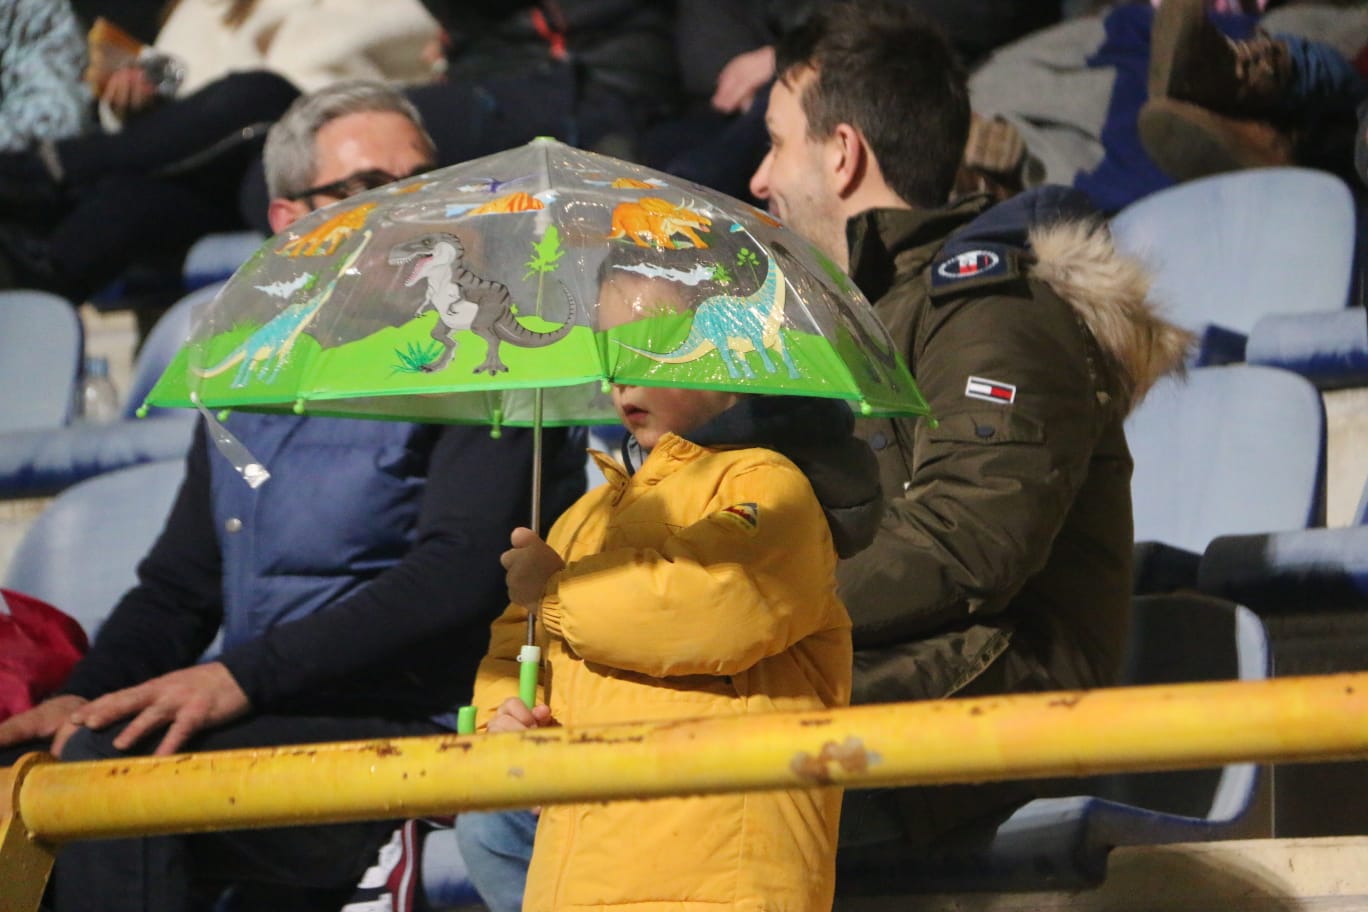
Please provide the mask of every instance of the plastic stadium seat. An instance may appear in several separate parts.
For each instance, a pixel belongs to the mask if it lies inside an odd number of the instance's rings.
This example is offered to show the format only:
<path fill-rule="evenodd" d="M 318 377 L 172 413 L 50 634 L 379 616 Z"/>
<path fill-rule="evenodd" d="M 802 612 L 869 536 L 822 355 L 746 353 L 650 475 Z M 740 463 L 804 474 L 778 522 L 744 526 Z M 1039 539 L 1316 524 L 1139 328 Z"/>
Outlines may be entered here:
<path fill-rule="evenodd" d="M 51 429 L 65 426 L 72 419 L 74 399 L 81 370 L 84 342 L 82 326 L 74 306 L 64 298 L 46 292 L 33 290 L 0 291 L 0 388 L 6 391 L 0 407 L 0 433 Z"/>
<path fill-rule="evenodd" d="M 1111 227 L 1118 247 L 1142 259 L 1154 272 L 1152 295 L 1176 322 L 1204 337 L 1195 364 L 1204 365 L 1244 360 L 1245 341 L 1258 321 L 1265 316 L 1345 310 L 1352 280 L 1355 221 L 1352 194 L 1342 181 L 1326 172 L 1300 168 L 1247 169 L 1176 185 L 1136 201 L 1112 218 Z"/>
<path fill-rule="evenodd" d="M 182 269 L 182 281 L 187 292 L 226 280 L 263 245 L 266 237 L 257 231 L 244 231 L 211 233 L 196 241 L 190 248 L 185 257 Z"/>
<path fill-rule="evenodd" d="M 190 410 L 153 410 L 146 419 L 134 417 L 146 395 L 188 336 L 194 310 L 216 293 L 218 285 L 190 293 L 170 308 L 158 321 L 144 341 L 133 366 L 130 388 L 121 406 L 122 420 L 101 424 L 78 423 L 58 428 L 0 433 L 0 498 L 48 496 L 87 478 L 119 468 L 169 458 L 181 458 L 189 446 L 195 418 Z"/>
<path fill-rule="evenodd" d="M 1366 481 L 1351 527 L 1279 530 L 1264 533 L 1218 536 L 1208 545 L 1202 557 L 1198 575 L 1199 590 L 1241 600 L 1260 613 L 1314 612 L 1331 613 L 1347 610 L 1368 617 L 1368 485 Z"/>
<path fill-rule="evenodd" d="M 1368 310 L 1356 306 L 1337 311 L 1289 315 L 1270 315 L 1259 320 L 1250 332 L 1246 352 L 1247 362 L 1291 370 L 1311 380 L 1319 389 L 1327 390 L 1368 385 Z"/>
<path fill-rule="evenodd" d="M 160 532 L 183 476 L 184 462 L 181 458 L 154 462 L 106 473 L 70 487 L 54 499 L 28 529 L 12 557 L 3 586 L 45 600 L 76 618 L 91 637 L 124 591 L 136 581 L 135 568 Z"/>
<path fill-rule="evenodd" d="M 962 836 L 922 853 L 907 853 L 875 873 L 838 883 L 838 894 L 862 897 L 931 892 L 1051 890 L 1096 886 L 1105 879 L 1108 853 L 1115 847 L 1215 840 L 1245 835 L 1259 780 L 1257 764 L 1232 764 L 1219 769 L 1118 775 L 1081 780 L 1083 795 L 1032 800 L 994 827 L 968 828 Z M 1193 594 L 1144 596 L 1136 598 L 1124 684 L 1135 685 L 1268 677 L 1270 669 L 1267 635 L 1261 622 L 1250 610 L 1226 600 Z"/>
<path fill-rule="evenodd" d="M 1216 536 L 1307 528 L 1324 523 L 1325 414 L 1321 396 L 1311 383 L 1291 372 L 1249 364 L 1190 369 L 1187 377 L 1162 379 L 1127 420 L 1126 431 L 1135 464 L 1132 486 L 1135 530 L 1137 592 L 1163 591 L 1195 583 L 1199 557 Z"/>
<path fill-rule="evenodd" d="M 215 297 L 224 284 L 220 282 L 204 285 L 186 294 L 162 315 L 143 341 L 136 358 L 129 387 L 123 403 L 123 418 L 133 419 L 150 391 L 181 347 L 189 338 L 196 312 Z M 149 414 L 184 414 L 173 410 L 154 409 Z"/>

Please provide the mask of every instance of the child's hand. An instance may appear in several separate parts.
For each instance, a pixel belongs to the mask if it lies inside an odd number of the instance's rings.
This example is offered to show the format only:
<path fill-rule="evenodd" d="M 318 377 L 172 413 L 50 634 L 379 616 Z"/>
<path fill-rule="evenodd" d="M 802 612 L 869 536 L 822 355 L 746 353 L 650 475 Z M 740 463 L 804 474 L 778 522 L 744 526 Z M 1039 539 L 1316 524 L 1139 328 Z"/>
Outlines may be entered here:
<path fill-rule="evenodd" d="M 530 529 L 521 526 L 512 532 L 510 540 L 513 547 L 501 555 L 501 565 L 507 570 L 506 581 L 510 602 L 529 607 L 535 607 L 541 600 L 550 576 L 564 568 L 564 563 L 558 554 Z"/>
<path fill-rule="evenodd" d="M 493 733 L 519 731 L 546 726 L 552 723 L 551 711 L 546 704 L 537 704 L 530 709 L 518 697 L 510 697 L 500 706 L 487 726 L 487 731 Z"/>

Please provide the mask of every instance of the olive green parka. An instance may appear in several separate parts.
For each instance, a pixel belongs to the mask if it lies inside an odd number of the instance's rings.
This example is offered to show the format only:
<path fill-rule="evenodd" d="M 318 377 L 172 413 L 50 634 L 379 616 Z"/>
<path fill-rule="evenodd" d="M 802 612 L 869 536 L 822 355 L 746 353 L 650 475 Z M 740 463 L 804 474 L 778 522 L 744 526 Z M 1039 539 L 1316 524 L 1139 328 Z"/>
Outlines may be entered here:
<path fill-rule="evenodd" d="M 1131 461 L 1122 424 L 1127 413 L 1159 375 L 1180 365 L 1188 335 L 1164 322 L 1146 302 L 1147 279 L 1138 265 L 1116 253 L 1103 223 L 1020 212 L 1019 240 L 1011 243 L 1013 211 L 1002 207 L 966 228 L 989 207 L 986 198 L 973 197 L 937 210 L 883 209 L 864 213 L 849 222 L 850 274 L 876 307 L 931 405 L 935 420 L 861 420 L 856 432 L 875 449 L 888 508 L 873 545 L 839 566 L 839 586 L 852 618 L 855 655 L 853 703 L 870 703 L 939 698 L 961 693 L 1091 687 L 1115 682 L 1127 633 L 1132 579 Z M 909 828 L 946 829 L 958 814 L 951 808 L 947 819 L 910 821 Z"/>

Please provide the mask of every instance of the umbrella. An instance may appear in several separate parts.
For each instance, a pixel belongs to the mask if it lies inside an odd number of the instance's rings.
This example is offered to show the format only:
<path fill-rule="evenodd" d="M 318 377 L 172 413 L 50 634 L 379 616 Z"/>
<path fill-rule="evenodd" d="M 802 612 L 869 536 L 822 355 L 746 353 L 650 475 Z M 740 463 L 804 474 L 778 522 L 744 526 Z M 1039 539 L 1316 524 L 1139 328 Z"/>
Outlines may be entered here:
<path fill-rule="evenodd" d="M 318 209 L 261 246 L 197 318 L 190 337 L 148 396 L 149 405 L 270 410 L 337 416 L 533 427 L 536 447 L 542 426 L 614 423 L 610 382 L 842 398 L 866 416 L 922 416 L 929 411 L 891 338 L 851 281 L 817 249 L 759 209 L 706 188 L 627 162 L 541 139 L 520 147 L 400 181 Z M 251 482 L 265 475 L 248 457 L 229 453 Z M 533 479 L 534 529 L 539 507 L 539 457 Z M 221 449 L 235 445 L 216 429 Z"/>
<path fill-rule="evenodd" d="M 888 335 L 850 280 L 814 247 L 753 206 L 648 168 L 544 140 L 371 190 L 312 213 L 266 243 L 239 269 L 197 319 L 189 338 L 147 398 L 150 405 L 287 410 L 311 414 L 531 426 L 538 397 L 545 425 L 609 423 L 617 420 L 605 391 L 611 382 L 844 398 L 866 416 L 926 415 L 925 403 Z M 632 300 L 630 320 L 605 321 L 597 310 L 601 290 L 648 287 Z"/>

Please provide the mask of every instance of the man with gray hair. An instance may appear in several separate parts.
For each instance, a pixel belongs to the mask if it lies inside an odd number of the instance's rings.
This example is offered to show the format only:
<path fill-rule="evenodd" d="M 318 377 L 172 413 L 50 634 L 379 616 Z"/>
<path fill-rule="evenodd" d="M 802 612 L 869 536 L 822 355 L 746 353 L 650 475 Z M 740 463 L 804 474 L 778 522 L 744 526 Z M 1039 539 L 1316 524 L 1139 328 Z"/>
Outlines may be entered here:
<path fill-rule="evenodd" d="M 58 695 L 0 724 L 0 764 L 27 750 L 50 749 L 64 761 L 432 734 L 454 729 L 454 709 L 468 701 L 475 668 L 485 649 L 490 622 L 507 603 L 500 560 L 509 532 L 531 514 L 532 432 L 507 428 L 497 440 L 486 429 L 293 416 L 233 414 L 225 424 L 256 453 L 269 457 L 273 477 L 257 490 L 246 486 L 199 426 L 187 458 L 186 476 L 162 533 L 138 568 L 138 583 L 121 599 Z M 226 885 L 234 885 L 237 909 L 337 909 L 395 828 L 393 821 L 74 843 L 58 857 L 53 890 L 56 910 L 187 910 L 207 907 Z M 298 100 L 272 130 L 266 144 L 271 226 L 277 233 L 311 210 L 430 167 L 433 147 L 409 102 L 380 84 L 344 83 Z M 582 436 L 561 429 L 546 433 L 544 523 L 584 491 Z M 221 648 L 211 661 L 200 659 L 222 630 Z"/>

